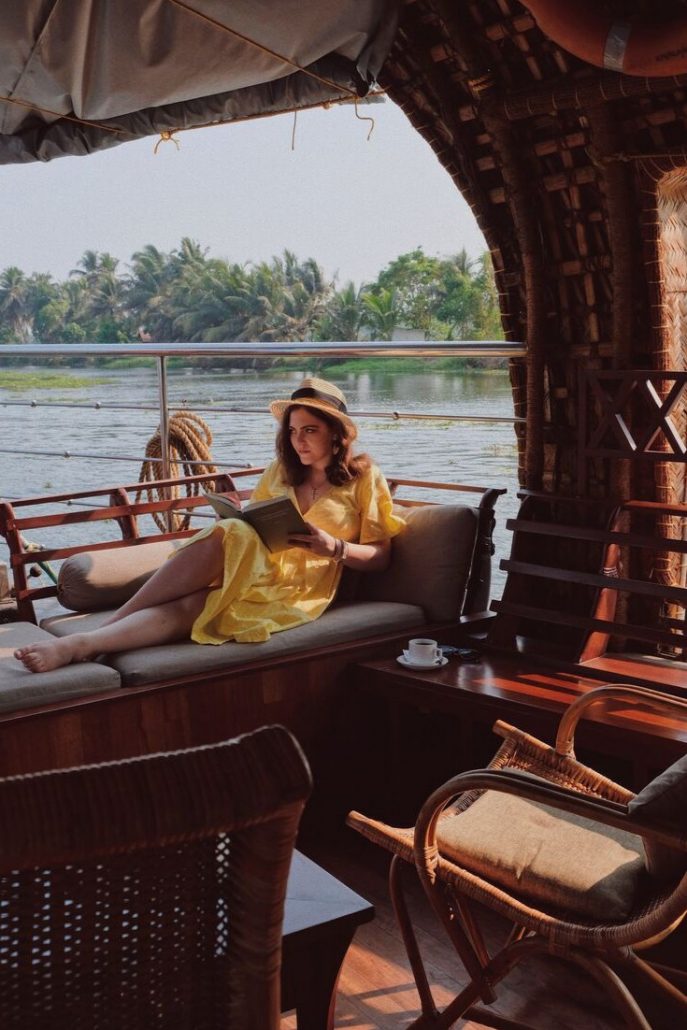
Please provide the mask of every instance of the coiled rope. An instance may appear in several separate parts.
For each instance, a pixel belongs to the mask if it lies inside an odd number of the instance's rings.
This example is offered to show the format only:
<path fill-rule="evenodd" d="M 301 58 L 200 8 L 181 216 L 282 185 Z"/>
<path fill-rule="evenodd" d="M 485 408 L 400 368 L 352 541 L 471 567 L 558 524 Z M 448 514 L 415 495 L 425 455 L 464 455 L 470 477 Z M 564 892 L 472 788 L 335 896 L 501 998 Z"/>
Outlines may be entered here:
<path fill-rule="evenodd" d="M 169 478 L 216 473 L 216 466 L 212 463 L 211 448 L 213 437 L 210 428 L 202 418 L 191 411 L 181 410 L 172 414 L 169 420 Z M 141 466 L 140 481 L 153 483 L 163 478 L 162 464 L 159 460 L 162 455 L 162 443 L 159 428 L 148 442 L 145 452 L 146 459 Z M 164 532 L 168 530 L 177 531 L 189 528 L 191 514 L 190 510 L 186 513 L 176 512 L 169 513 L 169 526 L 167 513 L 152 513 L 156 525 Z M 179 486 L 163 489 L 153 487 L 137 492 L 136 501 L 144 493 L 149 501 L 168 499 L 181 496 Z M 185 483 L 186 497 L 199 496 L 202 487 L 197 483 Z"/>

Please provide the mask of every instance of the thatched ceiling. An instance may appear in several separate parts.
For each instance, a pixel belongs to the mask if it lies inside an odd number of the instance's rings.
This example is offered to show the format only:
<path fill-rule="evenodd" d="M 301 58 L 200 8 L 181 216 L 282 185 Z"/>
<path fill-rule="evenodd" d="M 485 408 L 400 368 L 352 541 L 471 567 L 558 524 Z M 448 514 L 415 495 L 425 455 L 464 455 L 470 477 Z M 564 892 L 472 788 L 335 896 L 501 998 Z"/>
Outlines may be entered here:
<path fill-rule="evenodd" d="M 411 0 L 403 5 L 399 31 L 380 80 L 433 149 L 471 206 L 494 256 L 507 336 L 527 341 L 530 354 L 527 366 L 514 369 L 516 403 L 529 420 L 527 452 L 523 454 L 522 481 L 570 489 L 574 477 L 572 445 L 576 424 L 578 368 L 588 366 L 683 367 L 687 335 L 686 275 L 687 211 L 685 196 L 687 78 L 646 79 L 598 69 L 574 57 L 542 34 L 528 10 L 515 0 Z M 648 4 L 623 0 L 606 6 L 614 17 L 651 12 Z M 665 2 L 661 14 L 687 13 L 686 4 Z"/>

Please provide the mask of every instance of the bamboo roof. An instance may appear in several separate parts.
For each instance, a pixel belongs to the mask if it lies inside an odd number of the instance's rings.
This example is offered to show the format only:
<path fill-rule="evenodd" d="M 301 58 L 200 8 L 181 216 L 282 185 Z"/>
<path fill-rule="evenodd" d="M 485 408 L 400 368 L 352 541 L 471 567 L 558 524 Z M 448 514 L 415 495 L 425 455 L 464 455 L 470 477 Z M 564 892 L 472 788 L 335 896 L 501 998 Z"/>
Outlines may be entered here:
<path fill-rule="evenodd" d="M 528 416 L 528 439 L 522 441 L 521 480 L 531 487 L 574 489 L 573 457 L 578 415 L 578 374 L 585 368 L 684 368 L 687 325 L 687 260 L 686 147 L 687 77 L 643 78 L 598 68 L 578 59 L 543 34 L 528 10 L 515 0 L 476 0 L 459 4 L 448 0 L 411 0 L 402 6 L 399 30 L 379 80 L 434 151 L 473 210 L 493 256 L 507 339 L 527 340 L 529 359 L 512 367 L 516 414 Z M 630 486 L 622 466 L 611 473 L 599 466 L 595 473 L 598 487 L 654 494 L 666 469 L 642 474 L 645 483 Z M 650 11 L 646 3 L 621 0 L 599 7 L 620 18 Z M 684 2 L 663 3 L 662 15 L 686 13 Z"/>

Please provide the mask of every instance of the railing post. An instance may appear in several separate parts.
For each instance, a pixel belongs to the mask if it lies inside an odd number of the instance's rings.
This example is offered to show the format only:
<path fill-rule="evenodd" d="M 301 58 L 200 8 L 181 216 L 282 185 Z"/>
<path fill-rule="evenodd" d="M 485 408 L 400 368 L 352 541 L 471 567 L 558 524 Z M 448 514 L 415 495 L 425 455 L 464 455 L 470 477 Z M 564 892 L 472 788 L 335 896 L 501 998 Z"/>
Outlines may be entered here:
<path fill-rule="evenodd" d="M 170 479 L 169 444 L 169 419 L 165 355 L 159 355 L 156 359 L 158 374 L 159 406 L 160 417 L 159 421 L 162 479 Z"/>
<path fill-rule="evenodd" d="M 169 429 L 169 417 L 165 355 L 157 355 L 156 360 L 158 374 L 160 451 L 162 479 L 166 480 L 170 478 Z M 167 531 L 172 531 L 173 512 L 166 512 Z M 162 498 L 169 499 L 169 490 L 166 486 L 160 491 Z"/>

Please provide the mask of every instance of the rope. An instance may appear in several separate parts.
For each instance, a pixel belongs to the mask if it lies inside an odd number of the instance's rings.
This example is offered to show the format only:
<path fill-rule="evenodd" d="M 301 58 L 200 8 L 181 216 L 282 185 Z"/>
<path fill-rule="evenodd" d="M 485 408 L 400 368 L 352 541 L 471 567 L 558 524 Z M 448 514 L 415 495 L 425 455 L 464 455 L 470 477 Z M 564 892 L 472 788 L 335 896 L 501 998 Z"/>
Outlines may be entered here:
<path fill-rule="evenodd" d="M 38 112 L 42 114 L 47 114 L 58 119 L 90 127 L 94 127 L 115 134 L 124 134 L 126 130 L 99 122 L 82 118 L 53 110 L 19 98 L 6 96 L 0 96 L 0 102 L 17 106 Z"/>
<path fill-rule="evenodd" d="M 190 411 L 182 410 L 172 414 L 169 421 L 169 478 L 177 478 L 181 475 L 189 476 L 215 473 L 216 469 L 211 456 L 212 433 L 207 423 L 199 416 Z M 153 483 L 162 478 L 162 463 L 158 460 L 162 455 L 162 442 L 159 428 L 149 440 L 145 452 L 146 459 L 141 466 L 140 481 Z M 168 513 L 152 513 L 155 523 L 162 532 L 188 529 L 192 515 L 190 511 L 169 513 L 170 525 L 167 524 Z M 136 495 L 137 502 L 144 493 L 148 501 L 165 500 L 181 496 L 179 485 L 172 488 L 161 489 L 153 487 L 139 491 Z M 185 484 L 186 497 L 198 496 L 202 490 L 198 482 Z"/>

